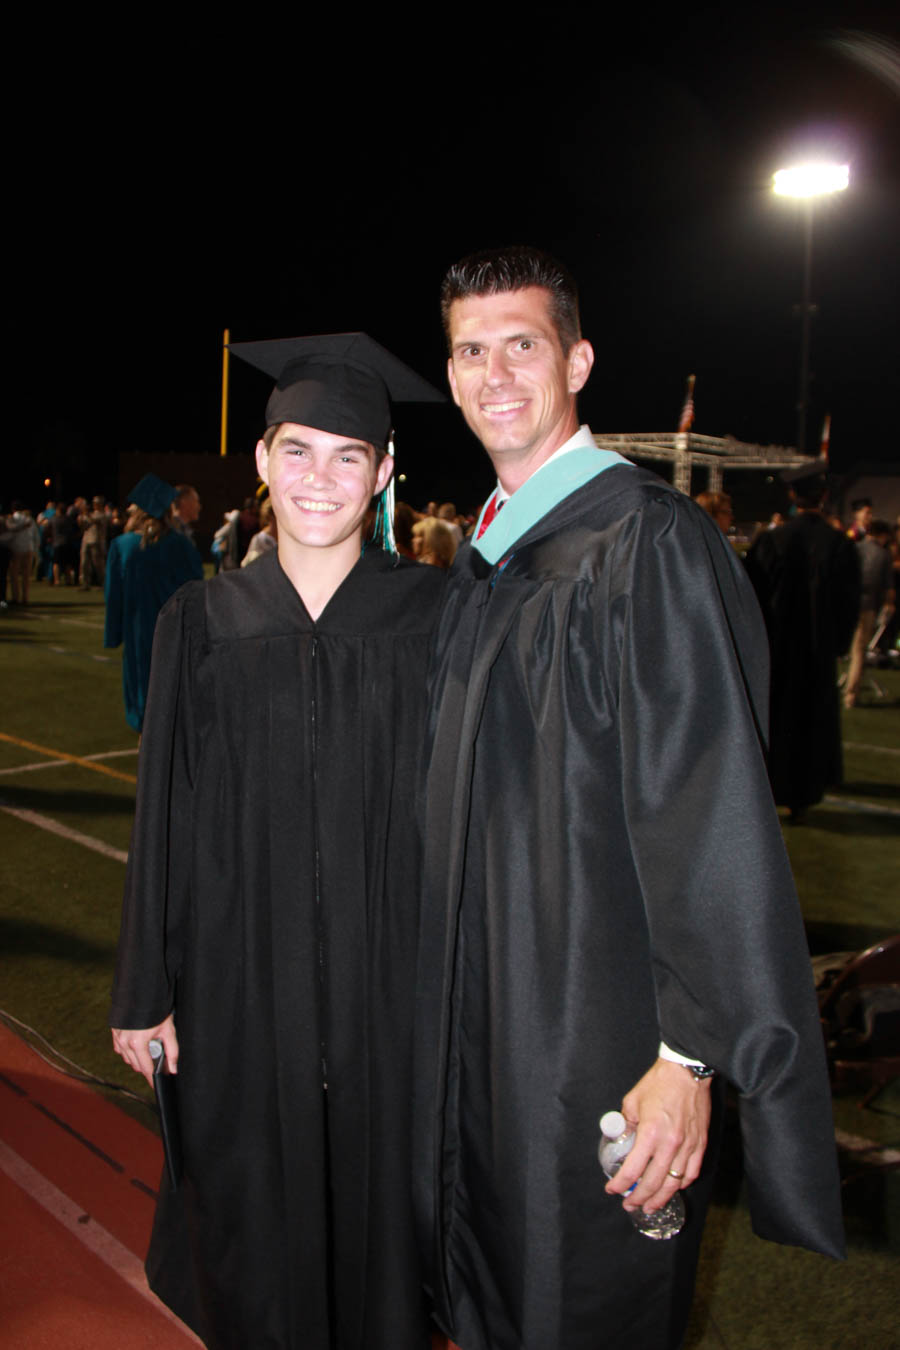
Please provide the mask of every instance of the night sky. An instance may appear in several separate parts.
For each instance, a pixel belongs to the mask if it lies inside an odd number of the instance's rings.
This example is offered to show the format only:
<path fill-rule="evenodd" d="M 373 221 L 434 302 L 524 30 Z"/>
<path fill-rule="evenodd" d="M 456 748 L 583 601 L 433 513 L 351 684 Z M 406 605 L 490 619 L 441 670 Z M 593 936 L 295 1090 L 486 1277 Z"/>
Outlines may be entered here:
<path fill-rule="evenodd" d="M 688 373 L 697 373 L 695 431 L 783 445 L 794 441 L 803 235 L 799 208 L 769 192 L 772 170 L 814 149 L 850 161 L 851 188 L 816 209 L 810 448 L 830 411 L 834 463 L 899 458 L 898 313 L 900 294 L 900 37 L 892 6 L 794 7 L 790 16 L 721 7 L 686 7 L 653 22 L 642 10 L 633 23 L 598 8 L 588 22 L 566 9 L 434 8 L 408 27 L 382 12 L 266 23 L 263 9 L 218 32 L 152 10 L 120 31 L 79 18 L 21 54 L 34 63 L 11 154 L 8 265 L 12 378 L 6 381 L 7 454 L 0 493 L 41 505 L 44 476 L 56 476 L 61 494 L 114 490 L 118 450 L 218 451 L 222 330 L 241 340 L 363 328 L 443 388 L 445 356 L 436 299 L 445 266 L 471 249 L 522 241 L 544 246 L 568 263 L 581 287 L 583 328 L 598 358 L 580 409 L 595 431 L 674 430 Z M 398 453 L 414 506 L 435 495 L 474 502 L 492 482 L 487 463 L 451 405 L 398 416 Z M 261 430 L 268 380 L 233 360 L 229 449 L 247 453 Z M 858 57 L 893 43 L 894 85 Z"/>

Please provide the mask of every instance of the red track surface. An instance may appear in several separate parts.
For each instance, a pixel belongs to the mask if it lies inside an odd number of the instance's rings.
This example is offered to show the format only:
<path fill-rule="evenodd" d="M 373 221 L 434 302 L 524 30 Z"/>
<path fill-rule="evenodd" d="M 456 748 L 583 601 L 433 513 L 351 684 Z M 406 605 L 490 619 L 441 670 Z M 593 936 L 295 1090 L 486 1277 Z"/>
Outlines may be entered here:
<path fill-rule="evenodd" d="M 141 1268 L 149 1237 L 162 1153 L 158 1137 L 85 1086 L 54 1071 L 15 1036 L 0 1025 L 0 1347 L 4 1350 L 182 1350 L 200 1343 L 147 1289 Z M 445 1342 L 436 1338 L 433 1350 L 444 1350 Z"/>
<path fill-rule="evenodd" d="M 0 1346 L 26 1350 L 41 1347 L 83 1350 L 185 1350 L 200 1343 L 142 1285 L 140 1267 L 148 1243 L 162 1151 L 157 1137 L 87 1087 L 53 1071 L 19 1039 L 0 1026 L 0 1251 Z"/>

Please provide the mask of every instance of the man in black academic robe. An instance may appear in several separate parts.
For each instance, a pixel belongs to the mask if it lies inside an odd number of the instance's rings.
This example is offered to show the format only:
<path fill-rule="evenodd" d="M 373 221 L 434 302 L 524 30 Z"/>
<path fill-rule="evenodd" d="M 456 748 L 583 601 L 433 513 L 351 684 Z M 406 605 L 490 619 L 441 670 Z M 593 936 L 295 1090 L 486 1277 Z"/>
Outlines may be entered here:
<path fill-rule="evenodd" d="M 420 849 L 414 825 L 427 650 L 443 579 L 436 570 L 409 564 L 371 544 L 361 553 L 362 519 L 390 476 L 388 395 L 417 398 L 357 344 L 302 357 L 287 368 L 272 398 L 257 460 L 278 520 L 278 549 L 245 569 L 184 587 L 163 610 L 157 627 L 111 1020 L 117 1049 L 132 1067 L 149 1074 L 148 1041 L 160 1039 L 176 1072 L 184 1174 L 176 1190 L 164 1176 L 147 1266 L 151 1287 L 212 1347 L 234 1350 L 424 1350 L 430 1340 L 409 1196 L 410 1065 Z"/>
<path fill-rule="evenodd" d="M 715 1148 L 705 1149 L 710 1111 L 719 1109 L 712 1068 L 739 1091 L 753 1223 L 762 1235 L 840 1255 L 843 1243 L 827 1076 L 803 931 L 764 766 L 766 639 L 754 597 L 726 539 L 705 513 L 661 480 L 596 447 L 575 416 L 575 396 L 589 374 L 592 354 L 579 335 L 574 285 L 557 263 L 529 249 L 466 259 L 448 274 L 443 295 L 453 394 L 498 470 L 498 488 L 451 572 L 432 662 L 418 1017 L 416 1201 L 422 1239 L 433 1252 L 429 1283 L 438 1321 L 463 1350 L 652 1350 L 679 1345 L 685 1327 Z M 685 1187 L 689 1221 L 672 1241 L 650 1241 L 634 1228 L 616 1198 L 638 1183 L 624 1206 L 657 1208 Z M 619 1104 L 638 1135 L 620 1173 L 608 1184 L 597 1163 L 598 1116 Z"/>
<path fill-rule="evenodd" d="M 760 533 L 748 553 L 746 565 L 766 622 L 771 658 L 769 749 L 769 775 L 776 803 L 790 809 L 792 819 L 800 820 L 807 809 L 820 801 L 828 789 L 840 785 L 842 778 L 842 750 L 836 659 L 848 650 L 857 621 L 860 603 L 860 570 L 854 543 L 824 519 L 821 510 L 827 484 L 820 472 L 796 478 L 791 489 L 799 510 L 787 524 Z"/>

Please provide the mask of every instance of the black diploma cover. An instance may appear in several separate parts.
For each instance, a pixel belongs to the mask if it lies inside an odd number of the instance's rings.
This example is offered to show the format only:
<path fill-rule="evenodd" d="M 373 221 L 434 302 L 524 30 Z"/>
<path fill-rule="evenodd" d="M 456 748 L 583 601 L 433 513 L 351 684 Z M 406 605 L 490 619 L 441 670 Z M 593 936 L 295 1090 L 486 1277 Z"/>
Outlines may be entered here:
<path fill-rule="evenodd" d="M 172 1191 L 177 1190 L 182 1174 L 182 1151 L 177 1096 L 177 1077 L 169 1072 L 164 1049 L 160 1041 L 152 1040 L 149 1044 L 150 1054 L 154 1061 L 154 1087 L 160 1118 L 163 1144 L 167 1169 Z"/>

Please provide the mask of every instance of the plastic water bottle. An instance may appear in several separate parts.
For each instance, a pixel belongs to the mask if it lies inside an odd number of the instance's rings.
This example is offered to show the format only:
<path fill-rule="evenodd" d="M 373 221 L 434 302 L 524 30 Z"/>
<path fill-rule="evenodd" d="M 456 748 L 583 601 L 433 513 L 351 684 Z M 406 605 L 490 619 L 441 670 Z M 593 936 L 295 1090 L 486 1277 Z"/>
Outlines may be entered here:
<path fill-rule="evenodd" d="M 623 1115 L 617 1111 L 609 1111 L 600 1118 L 601 1139 L 598 1151 L 598 1157 L 604 1173 L 611 1178 L 616 1174 L 634 1144 L 635 1134 L 627 1125 Z M 684 1202 L 680 1192 L 676 1192 L 664 1207 L 649 1215 L 639 1208 L 628 1213 L 633 1225 L 643 1234 L 651 1238 L 665 1240 L 674 1237 L 681 1231 L 686 1218 Z M 630 1190 L 638 1186 L 636 1181 Z"/>

